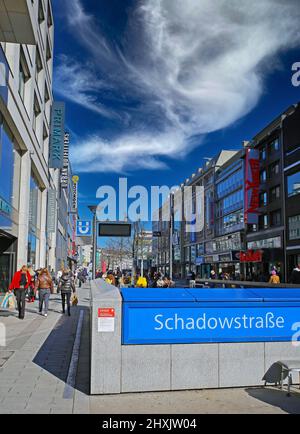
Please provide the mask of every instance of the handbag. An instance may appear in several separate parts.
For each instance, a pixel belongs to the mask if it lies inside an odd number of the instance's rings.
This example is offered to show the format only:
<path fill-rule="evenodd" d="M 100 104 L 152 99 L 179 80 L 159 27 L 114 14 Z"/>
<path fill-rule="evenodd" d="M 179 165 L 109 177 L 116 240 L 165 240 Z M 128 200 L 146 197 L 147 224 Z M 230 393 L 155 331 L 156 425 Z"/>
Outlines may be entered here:
<path fill-rule="evenodd" d="M 78 302 L 78 298 L 76 293 L 73 293 L 71 298 L 71 302 L 72 306 L 77 306 Z"/>

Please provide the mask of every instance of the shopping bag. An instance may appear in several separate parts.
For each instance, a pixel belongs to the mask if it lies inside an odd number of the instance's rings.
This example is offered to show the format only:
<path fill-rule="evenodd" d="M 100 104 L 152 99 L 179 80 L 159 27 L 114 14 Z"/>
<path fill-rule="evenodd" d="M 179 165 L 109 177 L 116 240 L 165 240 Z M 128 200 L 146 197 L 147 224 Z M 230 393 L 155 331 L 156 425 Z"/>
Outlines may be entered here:
<path fill-rule="evenodd" d="M 11 292 L 7 292 L 1 304 L 1 308 L 6 309 L 15 309 L 16 305 L 16 302 L 14 294 Z"/>
<path fill-rule="evenodd" d="M 73 293 L 72 298 L 71 296 L 71 300 L 72 306 L 77 306 L 78 302 L 78 298 L 76 294 L 77 293 Z"/>
<path fill-rule="evenodd" d="M 16 309 L 16 301 L 15 297 L 13 293 L 11 293 L 8 299 L 8 309 Z"/>
<path fill-rule="evenodd" d="M 6 309 L 8 308 L 9 299 L 10 295 L 11 294 L 7 292 L 1 304 L 1 308 Z"/>

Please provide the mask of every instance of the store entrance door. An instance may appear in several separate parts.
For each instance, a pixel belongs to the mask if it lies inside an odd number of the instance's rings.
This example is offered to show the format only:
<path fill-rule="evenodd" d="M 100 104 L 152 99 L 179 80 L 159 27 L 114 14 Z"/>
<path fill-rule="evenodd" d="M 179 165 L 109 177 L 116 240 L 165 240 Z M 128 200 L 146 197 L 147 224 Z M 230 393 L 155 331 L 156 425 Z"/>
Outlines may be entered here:
<path fill-rule="evenodd" d="M 15 253 L 4 253 L 0 254 L 0 293 L 5 293 L 8 289 L 10 283 L 12 279 L 13 272 L 15 263 Z"/>

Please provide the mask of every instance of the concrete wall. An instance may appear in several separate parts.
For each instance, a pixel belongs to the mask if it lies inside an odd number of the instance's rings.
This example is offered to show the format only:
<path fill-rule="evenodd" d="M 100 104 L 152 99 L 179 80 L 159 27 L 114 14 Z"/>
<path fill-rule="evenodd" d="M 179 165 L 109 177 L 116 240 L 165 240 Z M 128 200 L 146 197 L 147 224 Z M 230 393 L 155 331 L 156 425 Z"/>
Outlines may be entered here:
<path fill-rule="evenodd" d="M 91 297 L 91 394 L 108 394 L 132 392 L 159 391 L 253 386 L 263 386 L 262 377 L 272 364 L 281 359 L 300 359 L 300 347 L 295 347 L 289 342 L 224 343 L 172 345 L 121 345 L 122 299 L 118 289 L 98 279 L 92 282 Z M 116 310 L 115 325 L 115 332 L 98 333 L 98 309 L 102 307 L 111 307 Z M 295 376 L 292 381 L 299 382 L 299 377 Z"/>

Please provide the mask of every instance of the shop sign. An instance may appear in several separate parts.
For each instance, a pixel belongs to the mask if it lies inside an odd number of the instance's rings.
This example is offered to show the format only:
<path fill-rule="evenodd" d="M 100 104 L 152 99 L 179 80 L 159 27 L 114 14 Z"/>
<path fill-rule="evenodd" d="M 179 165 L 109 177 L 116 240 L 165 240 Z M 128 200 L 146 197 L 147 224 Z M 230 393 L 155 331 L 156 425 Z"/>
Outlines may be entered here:
<path fill-rule="evenodd" d="M 69 133 L 65 133 L 64 138 L 64 143 L 63 162 L 63 167 L 61 171 L 61 187 L 62 189 L 66 189 L 68 188 L 69 178 L 69 149 L 70 137 Z"/>
<path fill-rule="evenodd" d="M 50 233 L 55 233 L 56 227 L 56 210 L 57 212 L 56 205 L 57 205 L 56 200 L 56 190 L 54 189 L 49 189 L 48 192 L 48 196 L 47 217 L 47 232 Z"/>
<path fill-rule="evenodd" d="M 202 257 L 196 257 L 195 261 L 195 265 L 200 265 L 204 263 L 204 258 Z"/>
<path fill-rule="evenodd" d="M 264 251 L 259 250 L 255 251 L 253 250 L 249 250 L 245 252 L 240 252 L 239 256 L 240 262 L 245 262 L 243 263 L 249 262 L 247 263 L 256 262 L 262 262 L 263 252 Z"/>
<path fill-rule="evenodd" d="M 72 178 L 72 194 L 71 211 L 76 213 L 78 208 L 78 185 L 79 177 L 75 175 Z"/>
<path fill-rule="evenodd" d="M 64 149 L 65 121 L 65 102 L 54 102 L 52 107 L 51 120 L 50 146 L 50 156 L 49 167 L 54 168 L 63 169 Z"/>
<path fill-rule="evenodd" d="M 244 220 L 246 224 L 258 224 L 259 193 L 260 179 L 260 172 L 259 151 L 254 149 L 246 149 L 246 159 L 245 182 L 245 205 Z"/>

